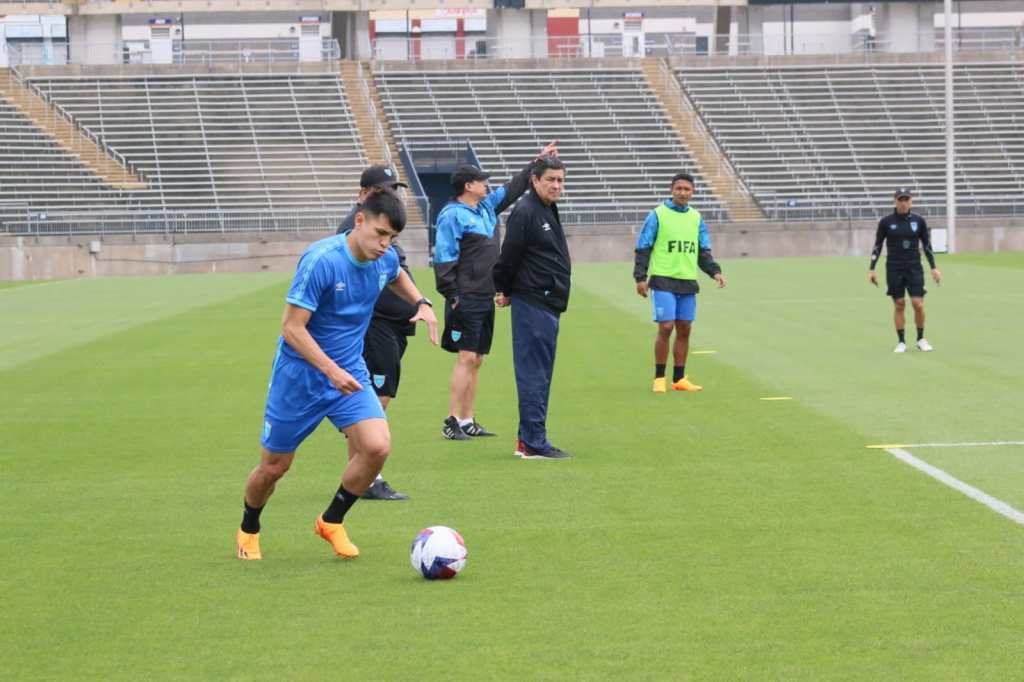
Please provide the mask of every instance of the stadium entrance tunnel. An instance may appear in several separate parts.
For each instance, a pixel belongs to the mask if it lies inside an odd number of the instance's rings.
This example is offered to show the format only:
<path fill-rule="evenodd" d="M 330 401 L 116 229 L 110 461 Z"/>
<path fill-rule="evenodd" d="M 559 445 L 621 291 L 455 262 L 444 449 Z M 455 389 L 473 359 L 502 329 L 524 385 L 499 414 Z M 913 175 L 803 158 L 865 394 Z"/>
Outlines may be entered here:
<path fill-rule="evenodd" d="M 458 141 L 440 140 L 439 141 L 403 142 L 400 146 L 400 156 L 407 175 L 410 179 L 410 187 L 428 221 L 429 247 L 432 255 L 435 241 L 437 215 L 443 207 L 452 197 L 450 178 L 457 165 L 472 164 L 480 167 L 480 162 L 469 140 Z"/>

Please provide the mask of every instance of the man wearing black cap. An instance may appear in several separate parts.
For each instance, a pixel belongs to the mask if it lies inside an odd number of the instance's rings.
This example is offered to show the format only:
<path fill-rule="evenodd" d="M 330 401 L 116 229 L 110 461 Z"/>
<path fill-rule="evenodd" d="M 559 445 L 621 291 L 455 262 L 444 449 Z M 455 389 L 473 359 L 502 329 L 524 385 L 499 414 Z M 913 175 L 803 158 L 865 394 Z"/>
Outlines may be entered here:
<path fill-rule="evenodd" d="M 496 292 L 491 272 L 498 258 L 500 240 L 496 228 L 498 215 L 511 205 L 528 189 L 535 159 L 510 181 L 493 192 L 488 191 L 487 179 L 491 176 L 473 165 L 460 165 L 451 176 L 453 199 L 441 209 L 437 219 L 434 258 L 436 289 L 446 298 L 444 331 L 441 344 L 444 349 L 458 355 L 451 379 L 449 414 L 442 426 L 442 435 L 451 441 L 496 435 L 481 426 L 475 419 L 474 407 L 480 367 L 484 356 L 490 351 L 493 335 Z M 537 156 L 557 156 L 557 139 L 548 144 Z"/>
<path fill-rule="evenodd" d="M 407 347 L 407 337 L 415 334 L 415 324 L 408 322 L 416 313 L 416 307 L 401 298 L 386 287 L 380 293 L 365 337 L 363 354 L 373 387 L 385 411 L 390 400 L 396 396 L 400 379 L 401 360 Z M 338 234 L 350 232 L 355 227 L 355 217 L 369 193 L 378 187 L 387 187 L 395 190 L 409 187 L 400 181 L 394 169 L 381 165 L 374 165 L 365 169 L 361 175 L 357 202 L 350 213 L 345 217 L 337 230 Z M 409 499 L 406 495 L 394 490 L 379 474 L 363 495 L 363 499 L 400 500 Z M 407 266 L 405 252 L 397 242 L 392 242 L 392 246 L 399 258 L 399 266 L 412 278 L 412 274 Z"/>
<path fill-rule="evenodd" d="M 905 294 L 909 293 L 914 311 L 917 333 L 917 348 L 922 351 L 933 351 L 932 347 L 924 337 L 925 315 L 923 302 L 926 292 L 918 245 L 919 241 L 931 268 L 931 275 L 937 285 L 941 280 L 941 273 L 936 267 L 929 230 L 923 217 L 910 211 L 912 204 L 912 192 L 906 188 L 900 188 L 895 193 L 895 211 L 879 221 L 869 267 L 869 283 L 879 286 L 875 269 L 884 244 L 888 252 L 886 264 L 887 296 L 892 297 L 894 305 L 894 321 L 899 341 L 893 352 L 900 353 L 906 352 L 905 335 Z"/>

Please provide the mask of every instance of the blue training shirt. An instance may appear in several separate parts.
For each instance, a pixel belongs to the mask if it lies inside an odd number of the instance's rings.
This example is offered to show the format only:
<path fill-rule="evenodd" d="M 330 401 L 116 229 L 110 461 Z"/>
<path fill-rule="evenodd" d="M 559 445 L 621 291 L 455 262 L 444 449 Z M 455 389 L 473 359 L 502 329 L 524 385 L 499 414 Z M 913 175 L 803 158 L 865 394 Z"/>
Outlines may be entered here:
<path fill-rule="evenodd" d="M 456 200 L 447 204 L 439 213 L 436 226 L 434 263 L 452 262 L 458 260 L 460 252 L 460 241 L 465 234 L 472 233 L 480 234 L 488 238 L 493 236 L 497 220 L 495 209 L 505 198 L 507 190 L 504 185 L 484 197 L 475 209 Z"/>
<path fill-rule="evenodd" d="M 362 355 L 365 334 L 378 297 L 385 286 L 397 279 L 400 271 L 398 255 L 390 248 L 380 259 L 363 262 L 358 262 L 349 250 L 346 234 L 339 234 L 312 243 L 305 251 L 299 261 L 293 281 L 286 297 L 287 303 L 313 311 L 306 328 L 326 355 L 348 372 L 365 367 Z M 306 360 L 286 343 L 282 337 L 280 341 L 280 352 L 288 358 Z"/>
<path fill-rule="evenodd" d="M 657 237 L 659 224 L 656 212 L 652 210 L 646 218 L 637 241 L 636 249 L 640 250 L 653 247 Z M 711 244 L 708 229 L 702 217 L 699 226 L 699 249 L 710 250 Z M 689 206 L 679 207 L 669 198 L 663 204 L 672 210 L 683 213 L 689 210 Z"/>

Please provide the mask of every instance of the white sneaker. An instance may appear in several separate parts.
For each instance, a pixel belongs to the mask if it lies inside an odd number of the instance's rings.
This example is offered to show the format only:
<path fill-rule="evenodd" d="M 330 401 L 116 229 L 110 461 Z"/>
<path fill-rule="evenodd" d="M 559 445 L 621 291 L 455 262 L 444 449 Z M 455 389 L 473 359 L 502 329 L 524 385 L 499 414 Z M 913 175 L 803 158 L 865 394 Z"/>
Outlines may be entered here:
<path fill-rule="evenodd" d="M 894 350 L 894 353 L 904 353 L 906 350 L 906 346 L 904 342 L 899 342 L 896 346 Z"/>
<path fill-rule="evenodd" d="M 926 339 L 922 338 L 922 339 L 918 340 L 916 344 L 918 349 L 921 351 L 929 352 L 933 350 L 933 348 Z"/>

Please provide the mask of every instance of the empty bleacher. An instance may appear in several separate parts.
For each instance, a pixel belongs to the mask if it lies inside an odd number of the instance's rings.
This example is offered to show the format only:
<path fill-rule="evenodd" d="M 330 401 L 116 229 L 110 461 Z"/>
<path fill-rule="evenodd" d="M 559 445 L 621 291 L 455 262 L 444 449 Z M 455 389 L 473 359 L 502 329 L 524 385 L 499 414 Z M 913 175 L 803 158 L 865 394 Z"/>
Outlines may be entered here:
<path fill-rule="evenodd" d="M 210 211 L 251 209 L 282 211 L 349 206 L 358 189 L 358 178 L 366 159 L 337 73 L 308 73 L 256 74 L 240 73 L 189 75 L 171 74 L 116 76 L 62 75 L 33 75 L 30 80 L 82 124 L 127 158 L 146 181 L 146 190 L 116 193 L 76 171 L 44 171 L 38 193 L 10 195 L 5 182 L 0 201 L 27 198 L 34 210 L 99 210 Z M 4 152 L 18 154 L 23 147 L 4 143 Z"/>
<path fill-rule="evenodd" d="M 0 221 L 11 218 L 24 218 L 30 208 L 54 211 L 75 209 L 84 196 L 96 205 L 109 205 L 119 201 L 123 193 L 104 185 L 98 176 L 85 167 L 80 160 L 59 146 L 55 140 L 44 132 L 27 116 L 4 99 L 0 97 Z"/>
<path fill-rule="evenodd" d="M 712 221 L 725 218 L 719 199 L 708 194 L 694 164 L 638 68 L 524 68 L 457 70 L 385 70 L 374 73 L 386 116 L 396 139 L 408 145 L 442 140 L 452 142 L 470 140 L 483 167 L 502 182 L 523 167 L 545 143 L 556 138 L 567 169 L 566 191 L 560 204 L 566 222 L 636 221 L 667 195 L 669 180 L 682 169 L 698 175 L 698 191 L 693 203 Z"/>
<path fill-rule="evenodd" d="M 902 185 L 917 189 L 919 206 L 944 207 L 945 184 L 944 75 L 941 64 L 861 64 L 856 66 L 687 68 L 676 72 L 678 78 L 757 199 L 773 218 L 837 215 L 868 217 L 891 208 L 893 189 Z M 1024 64 L 968 63 L 955 66 L 956 155 L 957 202 L 962 215 L 1000 214 L 1012 209 L 1007 199 L 1024 195 Z"/>

